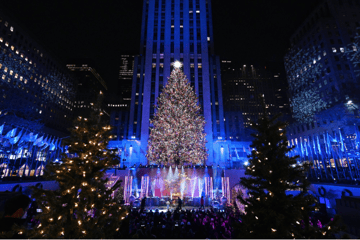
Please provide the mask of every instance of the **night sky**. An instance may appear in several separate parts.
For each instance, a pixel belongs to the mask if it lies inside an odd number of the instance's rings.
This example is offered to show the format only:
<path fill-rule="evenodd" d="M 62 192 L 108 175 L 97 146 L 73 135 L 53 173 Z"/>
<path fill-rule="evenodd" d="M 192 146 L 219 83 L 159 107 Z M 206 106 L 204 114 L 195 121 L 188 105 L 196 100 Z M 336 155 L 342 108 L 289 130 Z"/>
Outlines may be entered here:
<path fill-rule="evenodd" d="M 97 65 L 98 71 L 111 88 L 115 87 L 118 78 L 119 58 L 120 54 L 138 54 L 139 50 L 142 12 L 142 0 L 93 1 L 85 0 L 33 0 L 29 1 L 19 0 L 0 0 L 0 7 L 41 44 L 64 63 L 74 58 L 92 58 Z M 283 57 L 290 46 L 289 39 L 291 35 L 316 5 L 321 0 L 240 0 L 234 1 L 212 0 L 214 37 L 216 54 L 222 58 L 232 60 L 241 64 L 251 64 L 264 65 L 275 72 L 283 71 Z"/>

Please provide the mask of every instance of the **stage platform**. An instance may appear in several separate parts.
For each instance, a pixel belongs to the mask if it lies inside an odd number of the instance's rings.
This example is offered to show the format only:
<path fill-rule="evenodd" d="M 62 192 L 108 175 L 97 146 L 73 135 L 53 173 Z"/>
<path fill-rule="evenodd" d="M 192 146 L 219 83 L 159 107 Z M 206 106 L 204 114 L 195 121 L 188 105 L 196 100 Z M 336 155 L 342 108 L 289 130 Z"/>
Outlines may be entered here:
<path fill-rule="evenodd" d="M 167 212 L 167 207 L 161 206 L 146 206 L 145 209 L 145 211 L 151 211 L 155 212 L 157 208 L 159 211 L 160 212 Z M 194 210 L 199 211 L 199 207 L 186 206 L 181 208 L 183 209 L 181 210 L 186 210 L 186 211 L 190 210 Z M 169 207 L 169 210 L 172 212 L 177 209 L 177 205 L 176 207 Z M 205 211 L 209 209 L 211 209 L 211 207 L 205 207 Z M 132 209 L 138 210 L 141 208 L 135 208 L 135 207 Z"/>

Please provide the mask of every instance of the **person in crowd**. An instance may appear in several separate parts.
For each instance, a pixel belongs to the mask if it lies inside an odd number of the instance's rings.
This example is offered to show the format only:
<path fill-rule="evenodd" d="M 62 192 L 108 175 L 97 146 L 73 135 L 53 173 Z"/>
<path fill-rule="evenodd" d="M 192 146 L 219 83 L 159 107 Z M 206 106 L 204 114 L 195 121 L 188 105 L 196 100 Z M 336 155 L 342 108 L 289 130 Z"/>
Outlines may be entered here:
<path fill-rule="evenodd" d="M 196 209 L 188 210 L 184 209 L 180 213 L 177 209 L 172 212 L 169 211 L 161 212 L 157 209 L 154 211 L 146 211 L 142 213 L 138 210 L 131 209 L 131 211 L 124 221 L 128 223 L 121 225 L 121 231 L 124 231 L 121 237 L 132 238 L 161 238 L 165 239 L 178 238 L 224 238 L 229 239 L 235 236 L 235 229 L 231 228 L 234 221 L 239 221 L 240 213 L 235 213 L 230 209 L 225 209 L 224 212 L 217 210 L 206 210 L 200 211 Z"/>
<path fill-rule="evenodd" d="M 145 207 L 146 201 L 146 196 L 144 196 L 144 197 L 141 201 L 141 210 L 140 210 L 142 214 L 143 212 Z"/>

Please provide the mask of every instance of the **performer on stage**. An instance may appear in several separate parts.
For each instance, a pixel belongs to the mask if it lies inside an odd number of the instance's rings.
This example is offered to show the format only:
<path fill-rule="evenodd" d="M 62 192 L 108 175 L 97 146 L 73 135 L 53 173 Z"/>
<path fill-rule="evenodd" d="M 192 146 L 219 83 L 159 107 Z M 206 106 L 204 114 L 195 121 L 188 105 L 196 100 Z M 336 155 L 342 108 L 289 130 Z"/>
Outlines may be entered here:
<path fill-rule="evenodd" d="M 167 212 L 169 210 L 170 202 L 168 201 L 170 200 L 166 201 L 167 208 Z"/>
<path fill-rule="evenodd" d="M 141 201 L 141 208 L 140 212 L 142 213 L 144 211 L 146 200 L 146 195 Z"/>
<path fill-rule="evenodd" d="M 205 210 L 204 205 L 204 196 L 202 196 L 201 199 L 201 203 L 200 210 L 203 209 Z"/>
<path fill-rule="evenodd" d="M 182 208 L 182 201 L 180 197 L 178 197 L 178 209 L 181 210 Z"/>

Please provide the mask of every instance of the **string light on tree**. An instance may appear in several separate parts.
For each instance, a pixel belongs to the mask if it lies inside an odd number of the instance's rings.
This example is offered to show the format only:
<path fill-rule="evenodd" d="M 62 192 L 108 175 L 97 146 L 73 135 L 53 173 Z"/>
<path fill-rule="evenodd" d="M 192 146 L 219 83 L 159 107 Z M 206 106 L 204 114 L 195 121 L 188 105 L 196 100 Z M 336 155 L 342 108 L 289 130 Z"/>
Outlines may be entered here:
<path fill-rule="evenodd" d="M 310 212 L 315 212 L 317 207 L 316 200 L 312 195 L 307 193 L 310 184 L 306 179 L 304 173 L 309 166 L 305 163 L 301 166 L 296 164 L 298 156 L 291 157 L 287 154 L 294 148 L 288 146 L 288 142 L 286 134 L 286 123 L 279 121 L 277 116 L 270 118 L 263 99 L 260 103 L 263 110 L 263 118 L 258 119 L 257 124 L 251 124 L 257 134 L 253 134 L 254 140 L 250 146 L 253 150 L 250 156 L 249 165 L 252 167 L 245 170 L 246 177 L 242 177 L 240 182 L 248 191 L 249 198 L 239 197 L 240 202 L 246 206 L 246 215 L 242 216 L 242 222 L 239 238 L 288 238 L 293 237 L 291 233 L 296 233 L 296 238 L 319 238 L 323 237 L 322 232 L 326 230 L 310 224 L 301 225 L 300 222 L 308 221 Z M 289 191 L 298 191 L 300 188 L 301 192 L 297 195 L 290 195 L 286 193 Z M 289 182 L 293 184 L 282 184 L 282 182 Z M 329 232 L 327 237 L 333 236 Z M 250 234 L 246 234 L 250 231 L 254 231 Z"/>
<path fill-rule="evenodd" d="M 152 163 L 159 164 L 203 164 L 208 154 L 205 146 L 206 142 L 206 135 L 204 131 L 205 122 L 204 118 L 200 113 L 201 108 L 198 104 L 198 100 L 194 91 L 181 69 L 182 64 L 178 61 L 173 62 L 174 68 L 162 92 L 158 98 L 155 113 L 153 118 L 150 122 L 151 126 L 146 158 Z"/>
<path fill-rule="evenodd" d="M 71 129 L 70 136 L 65 144 L 68 146 L 68 154 L 64 153 L 61 160 L 62 165 L 49 163 L 46 167 L 44 177 L 48 180 L 56 180 L 60 188 L 56 190 L 47 190 L 34 188 L 34 195 L 39 207 L 44 211 L 38 214 L 41 224 L 35 229 L 30 230 L 26 235 L 30 238 L 58 238 L 60 233 L 64 239 L 93 238 L 115 238 L 116 229 L 125 215 L 127 210 L 126 208 L 119 209 L 115 199 L 108 197 L 104 198 L 100 196 L 110 196 L 120 186 L 120 182 L 116 182 L 110 189 L 107 184 L 108 180 L 104 176 L 107 169 L 119 164 L 114 152 L 107 148 L 111 133 L 111 128 L 108 123 L 102 121 L 99 114 L 100 110 L 100 104 L 103 94 L 99 94 L 99 103 L 94 104 L 94 110 L 90 118 L 85 118 L 79 117 L 73 122 L 75 127 Z"/>

